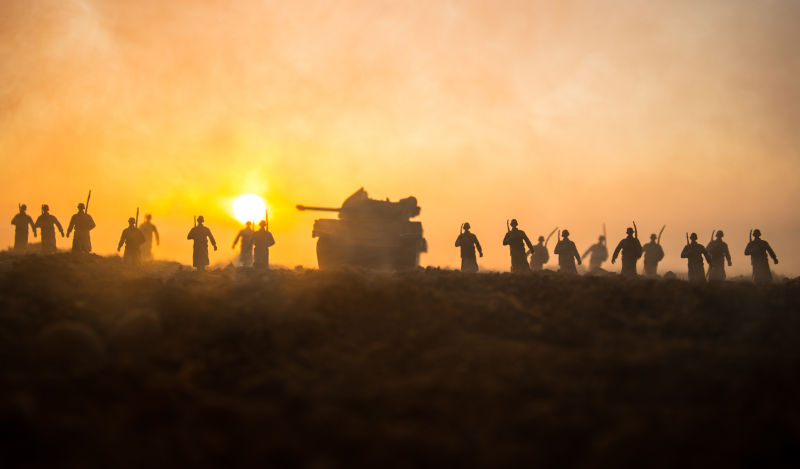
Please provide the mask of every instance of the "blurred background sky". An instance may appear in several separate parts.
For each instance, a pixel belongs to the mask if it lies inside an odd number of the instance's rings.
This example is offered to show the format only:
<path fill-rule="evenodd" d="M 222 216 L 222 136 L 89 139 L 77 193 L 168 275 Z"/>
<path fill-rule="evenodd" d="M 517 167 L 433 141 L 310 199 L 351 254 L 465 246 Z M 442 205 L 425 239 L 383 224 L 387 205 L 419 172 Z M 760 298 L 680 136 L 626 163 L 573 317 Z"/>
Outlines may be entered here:
<path fill-rule="evenodd" d="M 800 131 L 800 2 L 785 0 L 406 1 L 171 1 L 7 0 L 0 3 L 0 206 L 9 222 L 22 201 L 35 219 L 45 202 L 64 225 L 91 188 L 91 212 L 99 226 L 93 233 L 94 252 L 110 255 L 136 206 L 152 213 L 163 238 L 155 256 L 191 263 L 191 243 L 185 239 L 195 214 L 204 214 L 221 247 L 211 263 L 234 257 L 229 245 L 239 227 L 230 205 L 237 195 L 252 192 L 267 198 L 276 242 L 270 260 L 282 265 L 316 266 L 312 223 L 319 214 L 295 211 L 295 203 L 336 206 L 362 185 L 375 198 L 417 196 L 429 249 L 422 265 L 459 266 L 459 252 L 453 245 L 461 221 L 469 221 L 485 248 L 482 268 L 509 269 L 509 253 L 501 244 L 508 218 L 517 218 L 532 239 L 556 226 L 569 229 L 581 253 L 596 240 L 605 221 L 612 248 L 635 218 L 644 239 L 665 223 L 663 269 L 686 271 L 679 254 L 687 231 L 697 231 L 705 245 L 713 229 L 723 229 L 733 255 L 735 273 L 749 272 L 749 259 L 742 255 L 750 227 L 760 228 L 779 256 L 778 272 L 797 276 L 800 264 L 796 242 L 800 227 Z M 13 225 L 0 230 L 0 247 L 13 244 Z"/>

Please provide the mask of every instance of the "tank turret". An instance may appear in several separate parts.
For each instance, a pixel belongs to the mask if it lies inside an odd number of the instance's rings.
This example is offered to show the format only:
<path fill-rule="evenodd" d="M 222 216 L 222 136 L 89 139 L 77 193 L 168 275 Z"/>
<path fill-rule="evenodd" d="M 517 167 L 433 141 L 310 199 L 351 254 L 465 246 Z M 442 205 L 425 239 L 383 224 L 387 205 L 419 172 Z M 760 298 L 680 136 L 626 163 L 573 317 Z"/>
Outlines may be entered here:
<path fill-rule="evenodd" d="M 311 236 L 318 238 L 317 253 L 319 268 L 324 269 L 346 266 L 399 270 L 416 268 L 419 264 L 419 254 L 427 251 L 426 241 L 422 236 L 422 224 L 408 220 L 419 215 L 420 211 L 416 198 L 409 197 L 396 202 L 377 200 L 369 198 L 367 192 L 361 188 L 345 200 L 341 207 L 337 208 L 297 205 L 298 210 L 338 212 L 338 219 L 319 219 L 315 221 Z"/>

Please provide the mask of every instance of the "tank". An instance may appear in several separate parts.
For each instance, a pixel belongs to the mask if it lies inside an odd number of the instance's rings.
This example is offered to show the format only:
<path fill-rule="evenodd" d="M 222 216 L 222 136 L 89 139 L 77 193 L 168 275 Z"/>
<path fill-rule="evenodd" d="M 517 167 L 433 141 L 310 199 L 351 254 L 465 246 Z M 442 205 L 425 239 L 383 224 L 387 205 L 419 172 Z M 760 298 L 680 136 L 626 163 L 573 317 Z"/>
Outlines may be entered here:
<path fill-rule="evenodd" d="M 379 269 L 405 270 L 418 267 L 420 254 L 427 251 L 427 244 L 422 235 L 422 223 L 409 220 L 420 214 L 420 208 L 415 197 L 408 197 L 395 202 L 371 199 L 362 187 L 346 199 L 340 208 L 317 207 L 298 205 L 297 210 L 308 211 L 338 212 L 338 219 L 325 218 L 315 220 L 312 232 L 312 237 L 318 238 L 316 249 L 319 269 L 328 269 L 346 266 Z"/>

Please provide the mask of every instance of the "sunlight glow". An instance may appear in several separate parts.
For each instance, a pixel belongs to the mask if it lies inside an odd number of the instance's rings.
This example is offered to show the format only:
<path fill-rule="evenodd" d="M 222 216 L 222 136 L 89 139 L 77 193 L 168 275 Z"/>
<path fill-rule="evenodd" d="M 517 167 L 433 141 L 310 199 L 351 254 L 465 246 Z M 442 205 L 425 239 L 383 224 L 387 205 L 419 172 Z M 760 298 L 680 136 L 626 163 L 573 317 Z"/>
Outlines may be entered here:
<path fill-rule="evenodd" d="M 236 219 L 243 223 L 250 221 L 257 223 L 261 220 L 265 218 L 266 210 L 266 204 L 262 198 L 254 194 L 245 194 L 238 197 L 233 203 L 233 212 Z"/>

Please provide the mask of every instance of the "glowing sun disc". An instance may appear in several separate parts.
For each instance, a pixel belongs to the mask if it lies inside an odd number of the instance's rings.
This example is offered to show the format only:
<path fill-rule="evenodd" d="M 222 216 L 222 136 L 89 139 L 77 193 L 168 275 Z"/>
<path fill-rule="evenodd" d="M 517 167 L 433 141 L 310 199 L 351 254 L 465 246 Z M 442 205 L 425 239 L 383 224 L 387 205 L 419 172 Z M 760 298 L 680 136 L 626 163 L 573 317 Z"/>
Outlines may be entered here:
<path fill-rule="evenodd" d="M 265 218 L 266 204 L 262 198 L 254 194 L 245 194 L 238 197 L 233 203 L 233 212 L 236 219 L 242 223 L 249 221 L 257 222 Z"/>

